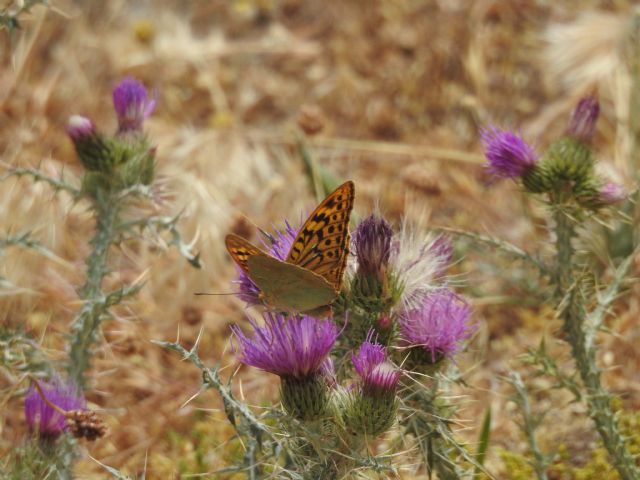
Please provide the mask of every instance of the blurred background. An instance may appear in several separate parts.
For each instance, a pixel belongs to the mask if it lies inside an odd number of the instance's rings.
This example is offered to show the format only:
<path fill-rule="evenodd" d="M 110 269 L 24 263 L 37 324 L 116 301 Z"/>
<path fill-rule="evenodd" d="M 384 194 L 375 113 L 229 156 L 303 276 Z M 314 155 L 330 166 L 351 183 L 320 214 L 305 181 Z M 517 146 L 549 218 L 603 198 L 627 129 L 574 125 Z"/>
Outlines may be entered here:
<path fill-rule="evenodd" d="M 602 106 L 594 146 L 606 175 L 631 189 L 636 169 L 631 162 L 633 77 L 630 73 L 637 41 L 633 1 L 385 0 L 335 1 L 283 0 L 191 1 L 50 1 L 48 6 L 36 5 L 20 16 L 20 29 L 0 31 L 0 160 L 3 166 L 30 166 L 77 183 L 81 172 L 65 129 L 70 114 L 88 115 L 105 133 L 116 130 L 110 91 L 124 76 L 135 76 L 156 93 L 159 105 L 145 127 L 157 150 L 160 191 L 156 211 L 168 215 L 182 213 L 180 227 L 186 238 L 195 241 L 205 267 L 197 271 L 159 240 L 125 244 L 112 253 L 108 287 L 144 278 L 147 286 L 103 328 L 105 345 L 96 360 L 88 399 L 106 416 L 111 435 L 87 446 L 88 455 L 132 475 L 147 470 L 147 478 L 180 478 L 225 467 L 242 453 L 241 444 L 226 441 L 232 433 L 214 391 L 186 403 L 200 388 L 200 372 L 149 341 L 180 339 L 188 348 L 202 331 L 200 354 L 210 365 L 221 362 L 230 376 L 238 366 L 228 350 L 229 325 L 247 317 L 243 303 L 232 297 L 195 297 L 195 291 L 230 292 L 235 272 L 222 242 L 229 231 L 255 238 L 255 225 L 266 228 L 299 218 L 316 204 L 296 142 L 301 126 L 308 130 L 307 147 L 314 160 L 341 180 L 356 181 L 356 213 L 362 217 L 377 208 L 397 226 L 404 215 L 423 227 L 447 226 L 498 236 L 533 252 L 547 236 L 544 209 L 509 183 L 491 184 L 484 170 L 478 131 L 489 123 L 516 130 L 541 149 L 564 132 L 571 110 L 581 95 L 597 94 Z M 472 301 L 480 329 L 460 364 L 468 385 L 452 392 L 460 397 L 458 436 L 473 443 L 484 411 L 490 406 L 494 414 L 487 468 L 499 478 L 517 478 L 508 453 L 526 453 L 509 385 L 500 378 L 511 370 L 529 372 L 517 356 L 558 328 L 537 273 L 491 249 L 479 249 L 465 240 L 457 242 L 454 280 Z M 0 182 L 0 223 L 3 233 L 29 231 L 58 256 L 50 260 L 30 251 L 10 250 L 0 260 L 0 320 L 4 327 L 25 329 L 54 360 L 63 356 L 64 335 L 78 305 L 75 288 L 80 284 L 93 223 L 84 203 L 23 178 Z M 540 433 L 542 446 L 565 445 L 565 462 L 577 468 L 589 462 L 598 441 L 580 406 L 539 378 L 528 378 L 538 408 L 548 411 Z M 620 405 L 632 412 L 639 404 L 637 337 L 640 292 L 634 291 L 620 302 L 611 327 L 618 335 L 603 337 L 602 360 L 609 388 L 621 395 Z M 23 437 L 26 428 L 10 377 L 2 376 L 0 455 Z M 236 381 L 237 394 L 254 405 L 277 398 L 277 382 L 268 375 L 242 367 Z M 591 248 L 605 270 L 609 262 L 604 233 L 594 228 Z M 104 470 L 88 456 L 78 464 L 77 478 L 105 478 Z M 552 341 L 549 347 L 567 359 L 565 347 Z M 408 468 L 402 478 L 415 478 Z"/>

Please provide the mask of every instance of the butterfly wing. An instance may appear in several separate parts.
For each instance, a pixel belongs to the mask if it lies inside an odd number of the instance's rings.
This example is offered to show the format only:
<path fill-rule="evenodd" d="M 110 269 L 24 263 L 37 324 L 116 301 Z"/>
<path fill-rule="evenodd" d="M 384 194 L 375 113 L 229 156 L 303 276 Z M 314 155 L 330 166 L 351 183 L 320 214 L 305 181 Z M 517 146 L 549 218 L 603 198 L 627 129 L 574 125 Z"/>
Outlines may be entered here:
<path fill-rule="evenodd" d="M 336 290 L 325 278 L 311 271 L 289 263 L 283 262 L 272 257 L 264 255 L 249 256 L 247 263 L 249 275 L 261 291 L 267 304 L 277 310 L 292 312 L 307 312 L 332 303 L 337 296 Z"/>
<path fill-rule="evenodd" d="M 293 244 L 286 261 L 289 263 L 311 271 L 321 276 L 333 287 L 336 292 L 340 290 L 342 277 L 347 262 L 349 237 L 348 228 L 350 217 L 354 202 L 355 190 L 353 181 L 348 181 L 343 184 L 323 200 L 304 223 Z"/>
<path fill-rule="evenodd" d="M 248 259 L 253 256 L 270 257 L 266 253 L 243 238 L 234 234 L 228 234 L 225 238 L 225 242 L 227 250 L 235 262 L 243 271 L 251 276 L 248 265 Z"/>

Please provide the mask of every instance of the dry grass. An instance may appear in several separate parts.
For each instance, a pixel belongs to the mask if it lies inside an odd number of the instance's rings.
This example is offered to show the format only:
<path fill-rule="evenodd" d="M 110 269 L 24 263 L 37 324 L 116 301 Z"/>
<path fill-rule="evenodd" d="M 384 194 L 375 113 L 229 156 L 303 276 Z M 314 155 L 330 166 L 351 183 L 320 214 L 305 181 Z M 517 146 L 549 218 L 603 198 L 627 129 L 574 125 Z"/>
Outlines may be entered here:
<path fill-rule="evenodd" d="M 131 473 L 141 472 L 148 457 L 148 478 L 177 478 L 181 458 L 189 459 L 190 472 L 197 467 L 193 451 L 207 444 L 206 469 L 222 468 L 230 458 L 232 447 L 215 448 L 231 433 L 222 414 L 197 411 L 220 406 L 212 393 L 181 407 L 199 387 L 199 372 L 149 342 L 152 338 L 193 342 L 202 328 L 201 356 L 209 362 L 235 363 L 225 352 L 229 324 L 244 317 L 243 305 L 231 297 L 194 297 L 193 291 L 227 291 L 234 272 L 221 242 L 227 231 L 248 233 L 252 222 L 264 227 L 298 215 L 314 202 L 293 145 L 295 118 L 302 104 L 317 105 L 326 117 L 325 131 L 311 142 L 316 159 L 340 177 L 357 182 L 357 212 L 364 215 L 376 205 L 397 222 L 410 203 L 412 212 L 430 212 L 430 223 L 490 233 L 529 248 L 546 235 L 539 206 L 517 195 L 512 185 L 486 186 L 476 130 L 487 121 L 518 128 L 542 146 L 559 134 L 577 96 L 597 89 L 604 109 L 596 140 L 601 159 L 611 159 L 621 179 L 629 182 L 626 158 L 629 82 L 620 62 L 618 39 L 594 24 L 624 25 L 626 2 L 612 2 L 608 12 L 595 11 L 599 2 L 413 1 L 306 2 L 302 0 L 213 2 L 77 2 L 53 1 L 54 9 L 37 8 L 23 20 L 23 30 L 10 36 L 0 31 L 0 156 L 5 165 L 36 166 L 74 181 L 80 172 L 63 127 L 74 112 L 90 116 L 106 131 L 116 128 L 108 94 L 120 77 L 133 74 L 159 93 L 159 108 L 146 127 L 157 146 L 163 214 L 183 213 L 181 228 L 187 238 L 196 237 L 205 268 L 196 272 L 173 251 L 143 241 L 112 252 L 109 284 L 116 285 L 144 276 L 149 283 L 104 329 L 105 345 L 96 363 L 89 400 L 105 411 L 112 434 L 86 448 L 91 456 Z M 78 303 L 75 288 L 80 284 L 92 226 L 84 202 L 72 203 L 64 193 L 54 195 L 47 186 L 19 179 L 0 182 L 0 225 L 13 232 L 28 230 L 59 257 L 53 260 L 12 248 L 0 261 L 0 274 L 15 285 L 0 297 L 0 319 L 5 325 L 23 325 L 54 358 L 60 358 L 63 338 Z M 509 387 L 499 378 L 511 368 L 524 369 L 514 357 L 558 326 L 518 276 L 532 275 L 491 250 L 488 259 L 471 251 L 456 268 L 470 295 L 477 298 L 475 314 L 483 326 L 462 365 L 469 373 L 461 419 L 478 419 L 489 404 L 495 413 L 491 445 L 522 452 L 526 447 L 514 423 L 514 405 L 508 401 Z M 638 407 L 637 369 L 640 357 L 633 347 L 637 335 L 638 291 L 619 306 L 614 328 L 620 335 L 603 338 L 603 363 L 612 368 L 606 380 L 631 409 Z M 542 380 L 534 380 L 540 407 L 552 407 L 542 435 L 544 447 L 565 443 L 585 453 L 596 441 L 579 407 L 569 405 Z M 0 453 L 24 435 L 20 398 L 9 398 L 0 426 Z M 256 404 L 275 396 L 273 379 L 250 370 L 242 370 L 243 395 Z M 78 467 L 78 478 L 105 478 L 96 463 L 85 458 Z M 501 462 L 490 453 L 489 469 L 500 473 Z M 474 428 L 461 434 L 473 442 Z"/>

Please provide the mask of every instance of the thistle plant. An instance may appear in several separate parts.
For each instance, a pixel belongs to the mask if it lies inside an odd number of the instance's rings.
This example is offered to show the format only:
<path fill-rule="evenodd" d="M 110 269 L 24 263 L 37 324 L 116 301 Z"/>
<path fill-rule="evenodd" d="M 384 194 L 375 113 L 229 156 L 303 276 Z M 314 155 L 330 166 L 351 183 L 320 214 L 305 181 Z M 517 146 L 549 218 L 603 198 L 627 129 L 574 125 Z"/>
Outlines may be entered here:
<path fill-rule="evenodd" d="M 469 304 L 447 285 L 446 269 L 452 258 L 451 240 L 419 232 L 405 223 L 399 233 L 395 233 L 389 222 L 376 213 L 360 221 L 354 230 L 351 248 L 356 256 L 346 269 L 340 294 L 331 306 L 332 314 L 302 315 L 296 312 L 263 312 L 263 322 L 249 321 L 248 330 L 236 325 L 231 328 L 233 350 L 239 362 L 280 378 L 280 401 L 259 415 L 230 395 L 228 388 L 218 378 L 213 382 L 205 378 L 205 385 L 218 389 L 228 416 L 247 449 L 242 465 L 230 468 L 252 472 L 255 477 L 268 472 L 281 478 L 340 478 L 367 472 L 396 472 L 400 464 L 393 460 L 394 454 L 375 453 L 374 442 L 386 434 L 394 446 L 404 442 L 408 450 L 417 452 L 424 472 L 438 472 L 444 478 L 470 478 L 482 468 L 471 453 L 457 441 L 451 427 L 456 408 L 442 394 L 455 370 L 454 358 L 460 352 L 475 329 Z M 270 234 L 262 231 L 264 250 L 276 259 L 285 260 L 299 231 L 286 221 L 284 229 Z M 263 308 L 261 292 L 247 271 L 241 268 L 235 282 L 238 297 L 254 308 Z M 206 377 L 212 370 L 206 368 L 197 355 L 196 346 L 189 352 L 176 343 L 162 342 L 162 346 L 178 351 L 195 363 Z"/>
<path fill-rule="evenodd" d="M 611 403 L 612 397 L 602 384 L 601 371 L 597 364 L 597 345 L 595 335 L 601 326 L 608 306 L 615 296 L 630 263 L 631 257 L 620 266 L 612 287 L 614 296 L 606 295 L 607 305 L 597 302 L 589 285 L 589 269 L 583 258 L 576 249 L 575 243 L 592 217 L 605 214 L 608 208 L 624 199 L 624 191 L 621 186 L 600 177 L 595 170 L 596 162 L 591 146 L 599 111 L 598 101 L 591 96 L 580 100 L 573 112 L 564 136 L 552 144 L 540 155 L 521 137 L 513 133 L 492 127 L 484 131 L 482 135 L 489 172 L 496 178 L 512 178 L 528 192 L 538 195 L 547 205 L 552 221 L 550 227 L 555 237 L 555 257 L 551 265 L 544 266 L 541 271 L 550 274 L 558 315 L 563 321 L 562 338 L 569 344 L 580 381 L 576 383 L 556 368 L 548 368 L 556 365 L 539 352 L 536 358 L 543 359 L 542 372 L 552 373 L 580 399 L 584 399 L 589 413 L 608 453 L 612 464 L 623 480 L 640 478 L 640 470 L 622 435 Z M 534 258 L 526 253 L 522 258 Z"/>
<path fill-rule="evenodd" d="M 78 291 L 82 304 L 73 321 L 68 336 L 67 358 L 62 361 L 69 379 L 64 381 L 55 373 L 59 366 L 45 357 L 27 337 L 19 343 L 15 334 L 0 340 L 8 348 L 4 352 L 4 363 L 15 371 L 13 377 L 16 385 L 27 378 L 32 379 L 32 385 L 25 395 L 25 420 L 35 440 L 16 450 L 9 463 L 10 478 L 44 478 L 53 475 L 57 478 L 72 478 L 73 463 L 79 454 L 75 438 L 94 440 L 105 434 L 105 428 L 97 413 L 86 409 L 84 393 L 93 354 L 98 344 L 102 322 L 110 318 L 111 309 L 137 293 L 143 285 L 126 285 L 111 291 L 104 291 L 103 282 L 109 274 L 109 256 L 113 247 L 132 238 L 139 238 L 139 231 L 152 233 L 156 238 L 167 233 L 170 241 L 193 266 L 199 266 L 198 256 L 192 252 L 190 245 L 184 243 L 177 228 L 178 217 L 147 216 L 133 217 L 140 202 L 153 202 L 156 191 L 154 184 L 156 151 L 143 131 L 144 120 L 154 111 L 156 101 L 138 80 L 126 78 L 113 90 L 113 103 L 119 126 L 114 135 L 104 135 L 89 118 L 74 115 L 69 120 L 67 131 L 84 171 L 81 186 L 70 185 L 64 178 L 51 178 L 36 169 L 18 167 L 9 170 L 3 177 L 23 176 L 48 184 L 57 191 L 69 193 L 77 202 L 87 202 L 95 220 L 94 235 L 90 242 L 91 250 L 85 261 L 86 267 L 85 281 Z M 6 238 L 0 246 L 22 245 L 52 256 L 47 249 L 23 235 Z M 31 365 L 17 362 L 15 357 L 24 351 L 34 360 Z"/>
<path fill-rule="evenodd" d="M 91 243 L 93 249 L 86 262 L 87 268 L 86 283 L 79 289 L 84 304 L 73 323 L 69 349 L 68 372 L 79 385 L 85 384 L 85 372 L 89 368 L 93 348 L 98 336 L 100 324 L 109 314 L 110 307 L 137 293 L 140 286 L 125 287 L 113 292 L 102 292 L 102 281 L 109 271 L 107 261 L 110 248 L 131 234 L 136 228 L 170 232 L 173 236 L 173 241 L 192 264 L 198 267 L 198 258 L 182 242 L 175 226 L 176 219 L 157 217 L 148 217 L 126 222 L 124 216 L 133 198 L 153 199 L 152 183 L 155 175 L 155 150 L 142 130 L 144 121 L 154 110 L 157 101 L 150 97 L 142 84 L 131 78 L 126 78 L 113 90 L 113 102 L 118 121 L 118 130 L 114 136 L 108 138 L 99 132 L 91 120 L 77 116 L 70 117 L 68 133 L 73 142 L 79 159 L 86 169 L 80 193 L 90 200 L 96 223 L 96 231 Z"/>

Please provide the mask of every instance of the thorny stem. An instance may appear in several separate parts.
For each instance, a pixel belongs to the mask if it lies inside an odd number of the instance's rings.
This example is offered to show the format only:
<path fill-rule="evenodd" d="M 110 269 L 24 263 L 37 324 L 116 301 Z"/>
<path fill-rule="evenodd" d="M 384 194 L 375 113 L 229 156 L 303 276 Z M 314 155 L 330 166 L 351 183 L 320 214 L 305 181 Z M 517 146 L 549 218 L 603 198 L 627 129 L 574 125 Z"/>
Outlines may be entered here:
<path fill-rule="evenodd" d="M 536 440 L 535 431 L 538 425 L 538 421 L 533 416 L 526 388 L 519 374 L 513 373 L 510 380 L 516 391 L 517 397 L 517 403 L 520 407 L 523 420 L 522 428 L 527 438 L 527 441 L 534 458 L 532 465 L 539 480 L 547 480 L 546 470 L 548 465 L 548 461 L 546 457 L 540 450 Z"/>
<path fill-rule="evenodd" d="M 111 194 L 105 193 L 105 197 L 98 198 L 94 203 L 94 209 L 96 220 L 96 228 L 94 236 L 91 242 L 93 249 L 86 261 L 87 269 L 85 283 L 79 293 L 84 303 L 72 325 L 72 337 L 69 349 L 69 361 L 68 370 L 70 375 L 81 388 L 85 383 L 85 373 L 90 365 L 92 347 L 97 340 L 98 332 L 101 321 L 108 312 L 108 305 L 100 300 L 104 295 L 101 289 L 102 281 L 109 271 L 107 265 L 108 252 L 117 235 L 117 227 L 119 212 L 119 205 L 117 199 L 113 198 Z"/>
<path fill-rule="evenodd" d="M 406 394 L 402 396 L 403 403 L 407 405 L 406 410 L 411 413 L 400 421 L 407 432 L 413 434 L 418 442 L 424 458 L 425 465 L 429 472 L 433 471 L 437 472 L 439 478 L 446 480 L 459 480 L 463 475 L 457 460 L 451 459 L 451 455 L 454 450 L 460 458 L 487 474 L 485 469 L 477 463 L 467 450 L 454 439 L 446 419 L 442 417 L 434 400 L 437 396 L 438 384 L 435 380 L 433 386 L 429 388 L 416 381 L 407 386 Z"/>
<path fill-rule="evenodd" d="M 622 480 L 640 480 L 640 471 L 637 467 L 634 458 L 629 451 L 621 434 L 617 420 L 611 407 L 610 395 L 601 382 L 600 371 L 596 364 L 596 348 L 588 341 L 584 324 L 586 313 L 580 279 L 574 277 L 573 263 L 574 250 L 571 242 L 575 234 L 575 220 L 557 206 L 553 215 L 555 220 L 557 257 L 556 262 L 556 297 L 561 300 L 560 311 L 564 324 L 565 340 L 570 344 L 573 357 L 585 388 L 588 411 L 616 469 Z"/>
<path fill-rule="evenodd" d="M 61 178 L 57 179 L 48 176 L 36 169 L 17 167 L 12 169 L 0 178 L 0 181 L 13 176 L 19 177 L 26 176 L 31 177 L 34 182 L 43 182 L 51 186 L 55 191 L 65 191 L 75 198 L 76 198 L 80 195 L 80 191 L 78 189 L 67 183 Z"/>

